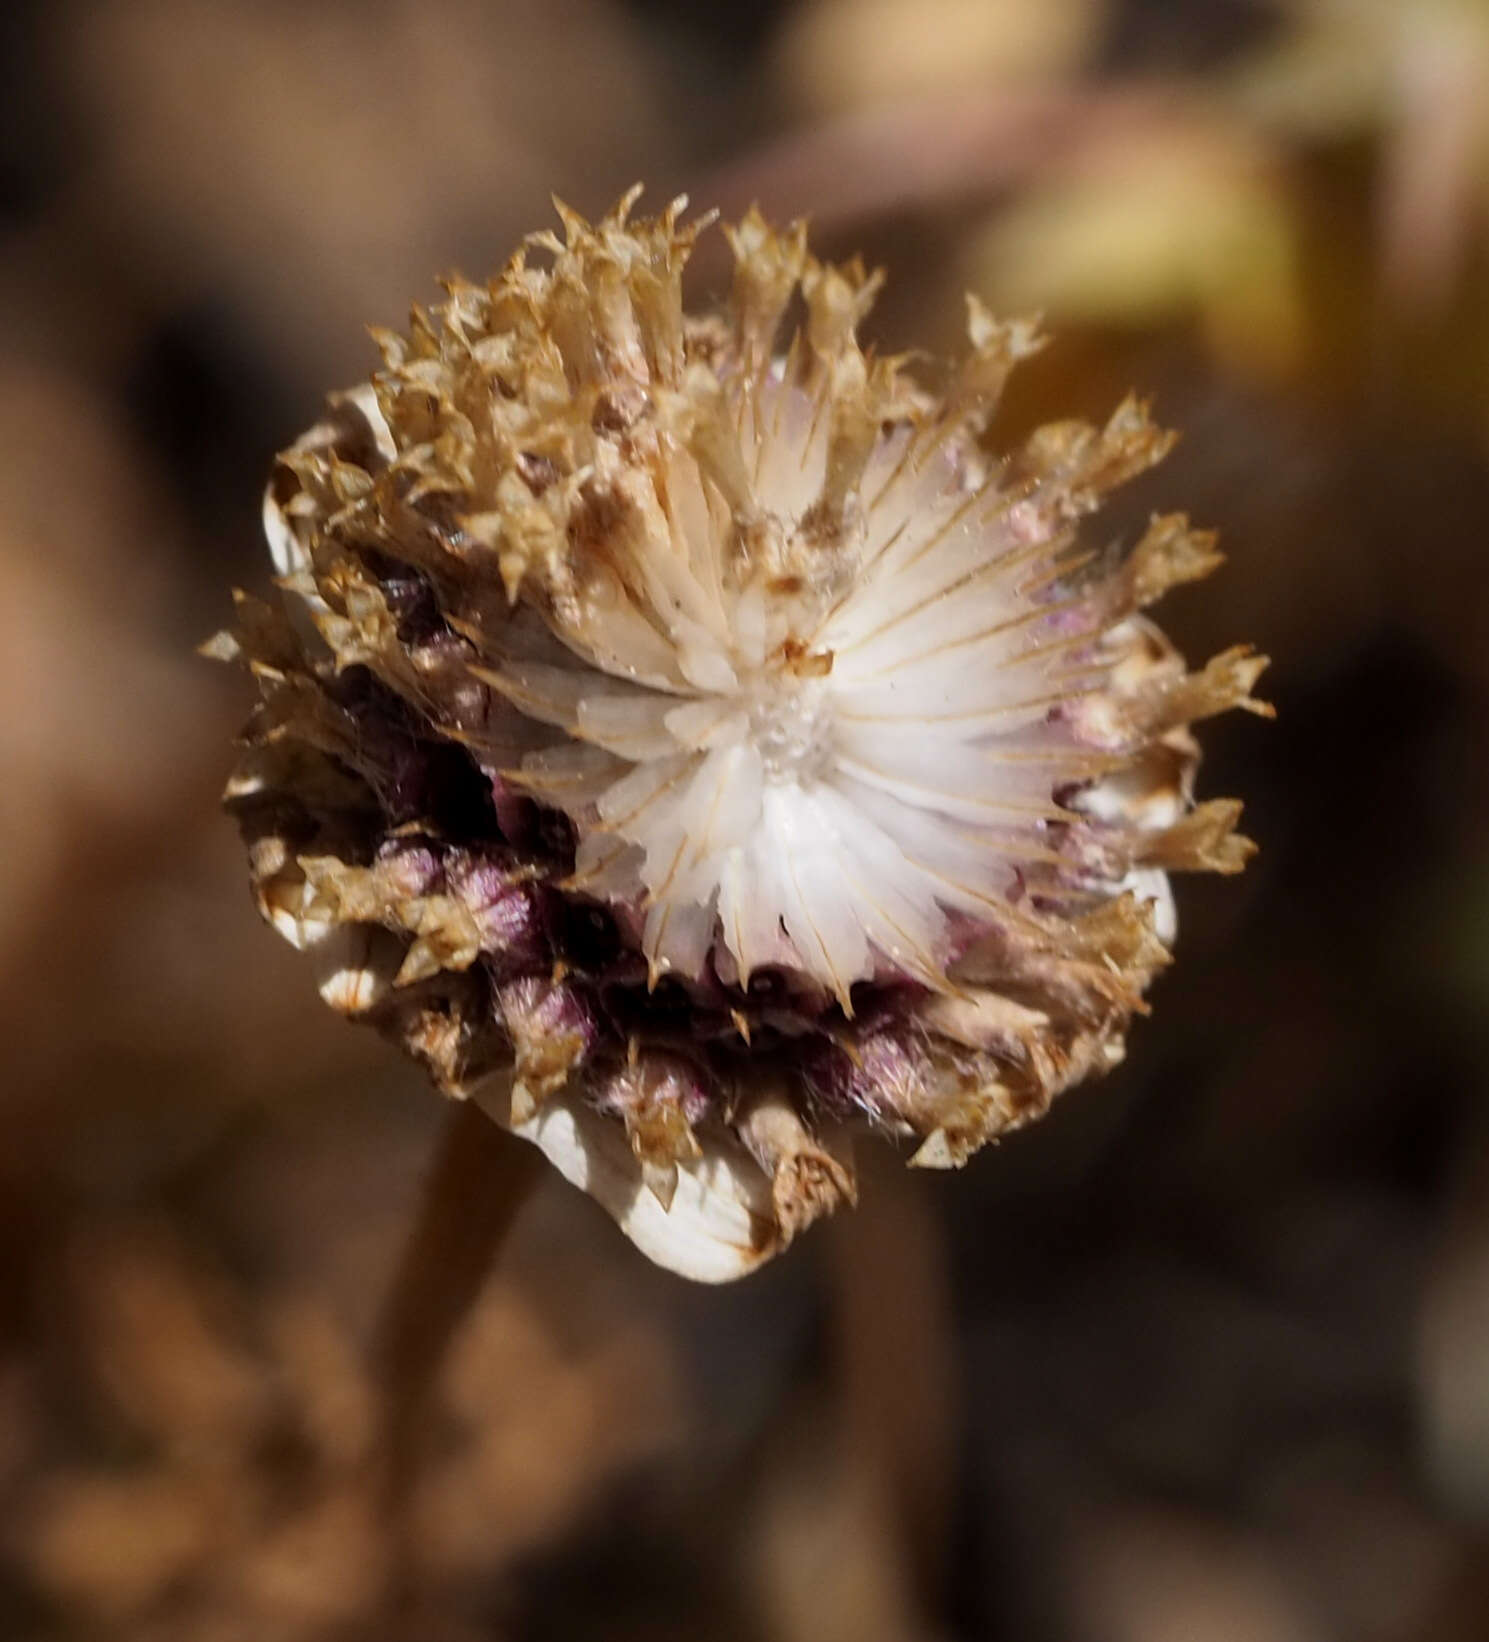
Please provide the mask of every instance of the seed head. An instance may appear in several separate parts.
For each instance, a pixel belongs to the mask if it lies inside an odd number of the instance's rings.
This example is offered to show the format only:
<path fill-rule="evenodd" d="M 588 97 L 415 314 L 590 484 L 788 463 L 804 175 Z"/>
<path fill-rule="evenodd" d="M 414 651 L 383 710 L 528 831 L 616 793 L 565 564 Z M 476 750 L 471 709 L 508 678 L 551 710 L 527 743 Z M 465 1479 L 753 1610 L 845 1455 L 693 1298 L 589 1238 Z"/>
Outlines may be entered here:
<path fill-rule="evenodd" d="M 1194 804 L 1192 721 L 1233 706 L 1265 711 L 1248 693 L 1265 663 L 1239 648 L 1192 674 L 1140 609 L 1219 563 L 1212 536 L 1160 517 L 1128 553 L 1091 550 L 1081 526 L 1107 492 L 1162 458 L 1172 441 L 1129 399 L 1102 428 L 1060 422 L 999 453 L 987 431 L 1010 368 L 1041 345 L 1032 323 L 998 321 L 969 298 L 969 353 L 936 384 L 861 346 L 857 333 L 881 276 L 813 259 L 800 224 L 778 233 L 753 210 L 729 229 L 734 289 L 723 313 L 686 314 L 680 274 L 704 221 L 630 220 L 633 192 L 595 226 L 560 205 L 564 234 L 538 233 L 488 285 L 447 280 L 445 302 L 376 338 L 384 363 L 278 460 L 264 509 L 282 597 L 272 607 L 239 594 L 239 626 L 212 651 L 248 661 L 263 690 L 227 800 L 243 826 L 258 904 L 284 937 L 315 955 L 328 1003 L 394 1037 L 453 1095 L 472 1094 L 608 1207 L 647 1255 L 689 1276 L 722 1280 L 750 1269 L 855 1190 L 848 1139 L 859 1130 L 903 1143 L 915 1165 L 958 1166 L 983 1143 L 1043 1113 L 1057 1092 L 1121 1058 L 1125 1028 L 1175 935 L 1169 869 L 1239 870 L 1249 854 L 1234 801 Z"/>

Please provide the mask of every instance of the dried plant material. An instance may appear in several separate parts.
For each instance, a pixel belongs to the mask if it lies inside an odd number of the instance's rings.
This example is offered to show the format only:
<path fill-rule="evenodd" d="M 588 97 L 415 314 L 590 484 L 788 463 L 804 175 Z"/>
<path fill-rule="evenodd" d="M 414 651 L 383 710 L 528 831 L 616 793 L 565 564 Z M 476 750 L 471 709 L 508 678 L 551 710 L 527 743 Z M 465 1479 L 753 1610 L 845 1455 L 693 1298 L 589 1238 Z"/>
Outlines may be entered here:
<path fill-rule="evenodd" d="M 735 1120 L 737 1129 L 748 1150 L 772 1182 L 772 1206 L 777 1224 L 788 1239 L 843 1203 L 855 1204 L 858 1184 L 840 1137 L 823 1134 L 816 1137 L 808 1130 L 787 1093 L 765 1086 L 752 1095 Z"/>
<path fill-rule="evenodd" d="M 99 1473 L 57 1474 L 29 1501 L 28 1522 L 19 1535 L 21 1552 L 39 1589 L 112 1626 L 137 1617 L 169 1592 L 215 1544 L 215 1523 L 227 1502 L 222 1491 L 168 1475 L 120 1476 Z"/>
<path fill-rule="evenodd" d="M 358 1341 L 343 1322 L 346 1296 L 324 1288 L 204 1274 L 200 1247 L 186 1248 L 164 1227 L 127 1223 L 78 1229 L 51 1285 L 65 1370 L 51 1398 L 26 1411 L 39 1439 L 8 1480 L 1 1551 L 8 1579 L 56 1612 L 68 1635 L 315 1638 L 349 1626 L 359 1635 L 409 1635 L 397 1622 L 385 1632 L 390 1547 L 376 1492 L 377 1392 Z M 441 1438 L 416 1481 L 414 1557 L 425 1597 L 456 1636 L 473 1586 L 556 1533 L 620 1467 L 676 1439 L 678 1399 L 665 1356 L 639 1326 L 620 1322 L 597 1341 L 585 1328 L 556 1344 L 536 1306 L 512 1286 L 491 1284 L 477 1302 L 433 1392 Z M 94 1412 L 57 1431 L 70 1393 Z M 301 1195 L 285 1220 L 300 1225 L 310 1206 Z"/>
<path fill-rule="evenodd" d="M 841 1135 L 854 1128 L 902 1142 L 920 1165 L 957 1166 L 984 1143 L 1042 1113 L 1060 1089 L 1120 1058 L 1124 1030 L 1174 937 L 1166 867 L 1235 871 L 1248 852 L 1233 803 L 1193 807 L 1191 718 L 1244 705 L 1262 663 L 1235 650 L 1193 675 L 1139 609 L 1165 587 L 1213 568 L 1214 542 L 1177 517 L 1158 520 L 1132 557 L 1090 549 L 1081 528 L 1107 492 L 1159 461 L 1172 442 L 1131 399 L 1102 426 L 1054 423 L 1001 455 L 984 438 L 1009 370 L 1040 346 L 1035 327 L 969 304 L 970 352 L 938 382 L 861 347 L 857 333 L 882 276 L 812 258 L 799 226 L 780 234 L 753 211 L 729 231 L 736 281 L 725 313 L 686 314 L 680 274 L 704 222 L 630 218 L 633 193 L 595 226 L 560 206 L 563 234 L 538 233 L 489 284 L 447 281 L 445 302 L 378 340 L 384 366 L 281 457 L 265 505 L 282 606 L 245 604 L 237 633 L 211 647 L 250 666 L 263 694 L 230 790 L 264 916 L 318 961 L 328 1001 L 400 1042 L 449 1094 L 472 1094 L 609 1208 L 644 1252 L 678 1272 L 715 1281 L 750 1270 L 855 1187 Z M 777 335 L 794 299 L 805 317 L 788 341 Z"/>
<path fill-rule="evenodd" d="M 207 1454 L 244 1443 L 250 1430 L 265 1419 L 264 1386 L 231 1337 L 231 1308 L 169 1241 L 134 1230 L 110 1238 L 80 1240 L 69 1253 L 68 1275 L 79 1362 L 111 1418 L 145 1435 L 159 1449 Z"/>

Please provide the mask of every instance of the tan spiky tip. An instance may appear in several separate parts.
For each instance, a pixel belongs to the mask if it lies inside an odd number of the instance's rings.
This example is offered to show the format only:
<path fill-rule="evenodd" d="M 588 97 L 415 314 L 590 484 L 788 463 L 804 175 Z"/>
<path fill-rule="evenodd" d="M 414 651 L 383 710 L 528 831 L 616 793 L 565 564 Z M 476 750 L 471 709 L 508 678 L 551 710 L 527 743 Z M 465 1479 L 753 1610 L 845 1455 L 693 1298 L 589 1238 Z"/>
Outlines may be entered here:
<path fill-rule="evenodd" d="M 1033 323 L 998 321 L 970 298 L 967 357 L 932 379 L 864 347 L 858 334 L 883 276 L 814 259 L 800 224 L 778 232 L 754 210 L 724 231 L 734 255 L 733 291 L 717 313 L 684 311 L 681 272 L 705 219 L 631 219 L 634 192 L 595 225 L 560 204 L 561 234 L 539 233 L 486 285 L 448 280 L 444 301 L 400 333 L 375 332 L 383 366 L 279 459 L 264 511 L 281 593 L 273 606 L 240 596 L 237 631 L 212 647 L 251 666 L 264 695 L 228 798 L 243 823 L 259 904 L 283 935 L 318 955 L 328 1002 L 394 1036 L 452 1093 L 470 1092 L 608 1206 L 648 1255 L 697 1278 L 738 1276 L 856 1191 L 847 1141 L 855 1129 L 903 1141 L 912 1163 L 945 1167 L 1044 1110 L 1058 1091 L 1120 1058 L 1124 1031 L 1174 938 L 1170 869 L 1238 870 L 1249 852 L 1231 802 L 1193 804 L 1193 721 L 1232 706 L 1265 711 L 1250 695 L 1263 661 L 1238 648 L 1191 674 L 1140 609 L 1219 563 L 1212 536 L 1166 515 L 1124 554 L 1090 551 L 1082 528 L 1108 491 L 1160 460 L 1172 440 L 1130 399 L 1102 427 L 1060 422 L 1000 451 L 990 425 L 1010 369 L 1041 345 Z"/>

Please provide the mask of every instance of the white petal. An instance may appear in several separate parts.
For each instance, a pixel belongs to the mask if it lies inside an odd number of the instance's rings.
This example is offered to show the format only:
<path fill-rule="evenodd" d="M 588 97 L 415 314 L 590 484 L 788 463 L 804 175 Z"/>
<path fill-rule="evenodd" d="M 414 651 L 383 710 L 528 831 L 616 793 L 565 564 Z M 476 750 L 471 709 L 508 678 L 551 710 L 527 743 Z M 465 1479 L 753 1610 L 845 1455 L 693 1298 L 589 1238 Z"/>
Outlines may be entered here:
<path fill-rule="evenodd" d="M 1060 812 L 1049 799 L 1048 775 L 1038 766 L 1004 763 L 979 748 L 965 748 L 952 758 L 943 742 L 912 730 L 839 724 L 835 767 L 845 775 L 889 793 L 904 802 L 972 822 L 988 823 L 1013 818 L 1058 818 Z"/>
<path fill-rule="evenodd" d="M 638 761 L 663 758 L 677 752 L 677 744 L 666 727 L 666 716 L 676 704 L 676 697 L 647 692 L 587 694 L 579 700 L 575 730 L 581 737 L 621 756 Z"/>
<path fill-rule="evenodd" d="M 591 1109 L 579 1094 L 562 1091 L 550 1096 L 524 1124 L 511 1123 L 509 1075 L 481 1087 L 474 1097 L 496 1122 L 537 1146 L 569 1182 L 596 1199 L 643 1254 L 664 1268 L 699 1282 L 727 1282 L 749 1273 L 780 1249 L 781 1235 L 773 1207 L 769 1180 L 742 1148 L 723 1136 L 713 1137 L 701 1159 L 679 1161 L 676 1188 L 666 1209 L 645 1185 L 640 1166 L 619 1123 Z"/>
<path fill-rule="evenodd" d="M 1015 874 L 1007 852 L 1017 850 L 1017 840 L 981 833 L 934 812 L 910 805 L 886 792 L 843 778 L 835 784 L 847 803 L 884 833 L 908 860 L 935 880 L 935 895 L 941 901 L 974 912 L 987 912 L 990 903 L 999 902 L 1012 886 Z"/>
<path fill-rule="evenodd" d="M 689 864 L 700 862 L 745 841 L 758 827 L 761 816 L 763 780 L 759 751 L 750 743 L 740 743 L 709 753 L 700 766 L 687 800 L 690 833 Z"/>
<path fill-rule="evenodd" d="M 867 941 L 857 910 L 853 886 L 843 876 L 838 854 L 839 840 L 822 825 L 821 813 L 796 786 L 772 786 L 765 791 L 764 827 L 775 848 L 782 921 L 802 961 L 802 967 L 825 983 L 847 1005 L 851 983 L 872 973 Z"/>
<path fill-rule="evenodd" d="M 824 784 L 815 788 L 812 795 L 824 831 L 833 834 L 844 877 L 851 887 L 865 932 L 879 950 L 907 973 L 932 986 L 944 985 L 944 972 L 937 955 L 945 924 L 928 877 L 911 863 L 878 827 L 831 787 Z"/>
<path fill-rule="evenodd" d="M 570 741 L 526 755 L 514 777 L 516 782 L 539 798 L 574 814 L 593 803 L 612 787 L 626 766 L 613 755 L 597 747 Z"/>
<path fill-rule="evenodd" d="M 792 522 L 808 508 L 819 493 L 825 473 L 831 419 L 825 404 L 825 393 L 809 393 L 793 383 L 766 382 L 759 390 L 758 420 L 761 431 L 761 448 L 753 460 L 758 475 L 756 489 L 762 508 Z"/>
<path fill-rule="evenodd" d="M 667 729 L 680 745 L 691 750 L 702 750 L 742 739 L 748 733 L 748 715 L 741 711 L 735 700 L 727 697 L 710 697 L 673 707 L 665 719 Z"/>
<path fill-rule="evenodd" d="M 643 952 L 659 971 L 674 971 L 695 978 L 702 973 L 715 933 L 714 901 L 711 896 L 704 905 L 683 904 L 670 899 L 657 902 L 648 911 L 643 934 Z"/>
<path fill-rule="evenodd" d="M 739 681 L 726 653 L 715 643 L 711 636 L 698 631 L 689 633 L 685 631 L 679 646 L 679 666 L 688 683 L 700 690 L 721 693 L 731 692 L 738 688 Z"/>
<path fill-rule="evenodd" d="M 612 572 L 593 572 L 572 606 L 556 604 L 552 618 L 562 640 L 596 670 L 619 679 L 632 679 L 660 690 L 679 691 L 685 688 L 674 648 L 635 606 L 628 591 Z"/>
<path fill-rule="evenodd" d="M 694 576 L 706 594 L 710 605 L 720 612 L 723 632 L 727 632 L 727 615 L 722 594 L 723 580 L 723 539 L 715 527 L 698 467 L 691 455 L 669 443 L 664 452 L 664 503 L 671 527 L 675 551 L 691 565 Z"/>
<path fill-rule="evenodd" d="M 663 797 L 674 790 L 689 776 L 697 761 L 689 755 L 678 754 L 636 766 L 606 791 L 597 802 L 600 818 L 607 827 L 639 842 L 655 824 L 656 806 Z"/>
<path fill-rule="evenodd" d="M 762 583 L 754 580 L 742 590 L 736 600 L 733 613 L 733 635 L 736 651 L 742 666 L 753 669 L 763 664 L 767 649 L 767 596 Z"/>
<path fill-rule="evenodd" d="M 629 900 L 639 898 L 644 888 L 641 874 L 645 858 L 644 853 L 639 847 L 609 833 L 595 832 L 581 838 L 576 851 L 575 869 L 569 882 L 574 890 L 596 898 Z"/>
<path fill-rule="evenodd" d="M 735 847 L 726 853 L 720 868 L 719 914 L 723 940 L 739 969 L 742 983 L 762 967 L 788 962 L 793 955 L 780 924 L 780 894 L 771 846 L 762 835 L 748 845 Z"/>

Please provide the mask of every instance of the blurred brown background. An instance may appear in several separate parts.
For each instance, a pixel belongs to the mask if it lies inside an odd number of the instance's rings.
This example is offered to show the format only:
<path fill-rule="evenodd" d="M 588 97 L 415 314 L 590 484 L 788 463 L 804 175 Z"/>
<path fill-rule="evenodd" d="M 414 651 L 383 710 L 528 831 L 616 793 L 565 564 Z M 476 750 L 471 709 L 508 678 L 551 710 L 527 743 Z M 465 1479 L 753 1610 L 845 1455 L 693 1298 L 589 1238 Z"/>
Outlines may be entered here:
<path fill-rule="evenodd" d="M 1483 0 L 546 0 L 10 0 L 0 23 L 0 952 L 0 1635 L 44 1639 L 929 1639 L 1109 1642 L 1469 1642 L 1489 1636 L 1489 37 Z M 862 1210 L 734 1290 L 698 1291 L 649 1269 L 594 1207 L 554 1179 L 539 1191 L 449 1365 L 415 1513 L 416 1608 L 391 1618 L 380 1600 L 383 1552 L 362 1484 L 373 1416 L 364 1350 L 442 1115 L 411 1069 L 325 1012 L 296 956 L 256 923 L 233 830 L 215 809 L 247 688 L 191 652 L 227 615 L 229 585 L 264 586 L 256 497 L 272 454 L 372 358 L 363 322 L 395 323 L 444 267 L 482 273 L 549 216 L 550 189 L 592 214 L 641 177 L 651 200 L 812 213 L 818 250 L 885 261 L 892 277 L 874 327 L 886 344 L 954 347 L 967 286 L 1003 309 L 1040 307 L 1060 338 L 1016 390 L 1011 420 L 1103 411 L 1135 385 L 1186 438 L 1112 530 L 1164 505 L 1220 527 L 1231 564 L 1163 613 L 1192 656 L 1243 637 L 1271 653 L 1279 723 L 1211 726 L 1204 790 L 1243 794 L 1263 853 L 1244 880 L 1183 885 L 1181 952 L 1121 1073 L 951 1179 L 870 1168 Z"/>

